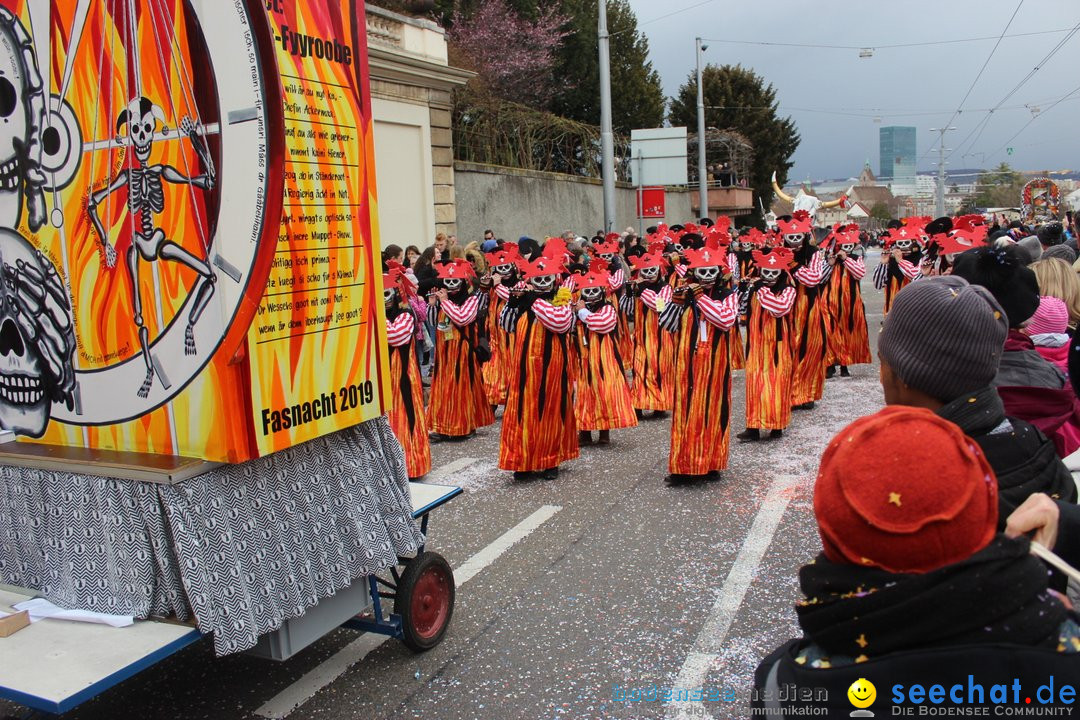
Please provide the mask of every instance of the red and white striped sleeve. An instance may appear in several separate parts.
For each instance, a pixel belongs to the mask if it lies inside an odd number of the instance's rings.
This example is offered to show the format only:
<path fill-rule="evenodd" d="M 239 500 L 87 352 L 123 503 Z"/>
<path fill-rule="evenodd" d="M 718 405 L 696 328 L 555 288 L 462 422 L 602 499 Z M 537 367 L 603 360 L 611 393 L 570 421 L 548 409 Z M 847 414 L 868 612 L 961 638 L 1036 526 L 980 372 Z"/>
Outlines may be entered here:
<path fill-rule="evenodd" d="M 625 284 L 625 272 L 620 268 L 615 271 L 616 272 L 610 274 L 609 279 L 609 287 L 615 292 Z"/>
<path fill-rule="evenodd" d="M 921 274 L 920 267 L 904 259 L 899 259 L 897 263 L 900 270 L 909 280 L 913 280 Z"/>
<path fill-rule="evenodd" d="M 532 305 L 532 309 L 540 323 L 549 331 L 562 334 L 566 333 L 573 327 L 573 311 L 570 305 L 556 306 L 545 300 L 537 298 Z"/>
<path fill-rule="evenodd" d="M 609 334 L 615 330 L 617 323 L 617 313 L 612 305 L 606 304 L 599 310 L 591 313 L 586 310 L 579 312 L 579 317 L 587 329 L 595 333 L 602 334 Z"/>
<path fill-rule="evenodd" d="M 576 288 L 576 281 L 575 276 L 571 274 L 561 283 L 561 287 L 565 288 L 573 292 Z"/>
<path fill-rule="evenodd" d="M 501 299 L 505 301 L 509 299 L 510 295 L 510 288 L 504 284 L 500 283 L 494 287 L 495 294 Z"/>
<path fill-rule="evenodd" d="M 822 252 L 818 251 L 812 257 L 808 264 L 794 271 L 795 276 L 802 285 L 812 287 L 820 284 L 824 278 L 824 257 Z"/>
<path fill-rule="evenodd" d="M 844 259 L 844 265 L 847 270 L 854 278 L 859 279 L 864 278 L 866 271 L 866 267 L 864 261 L 860 258 L 854 258 L 849 256 Z"/>
<path fill-rule="evenodd" d="M 699 297 L 696 301 L 697 306 L 700 310 L 704 319 L 711 324 L 722 330 L 727 330 L 733 326 L 738 315 L 738 297 L 736 293 L 731 293 L 721 300 L 715 300 L 705 295 Z"/>
<path fill-rule="evenodd" d="M 728 254 L 727 259 L 728 270 L 731 274 L 733 280 L 737 282 L 741 279 L 740 274 L 740 270 L 738 258 L 735 253 L 732 252 Z"/>
<path fill-rule="evenodd" d="M 648 288 L 642 291 L 641 298 L 644 304 L 651 309 L 658 312 L 658 299 L 662 299 L 665 307 L 670 304 L 673 296 L 673 288 L 669 285 L 664 285 L 658 293 Z"/>
<path fill-rule="evenodd" d="M 788 314 L 792 310 L 796 296 L 796 290 L 793 286 L 788 286 L 778 295 L 774 294 L 769 288 L 760 288 L 757 293 L 758 299 L 763 309 L 775 317 L 782 317 Z"/>
<path fill-rule="evenodd" d="M 394 321 L 386 320 L 388 343 L 390 347 L 399 347 L 405 345 L 412 340 L 412 337 L 415 330 L 415 319 L 411 312 L 403 312 L 396 317 Z"/>
<path fill-rule="evenodd" d="M 480 297 L 476 294 L 472 294 L 463 304 L 459 305 L 450 300 L 446 300 L 441 303 L 441 308 L 445 313 L 452 323 L 460 327 L 466 326 L 474 321 L 478 315 Z"/>
<path fill-rule="evenodd" d="M 681 278 L 685 277 L 688 271 L 688 267 L 680 263 L 674 266 L 674 270 L 677 275 Z"/>

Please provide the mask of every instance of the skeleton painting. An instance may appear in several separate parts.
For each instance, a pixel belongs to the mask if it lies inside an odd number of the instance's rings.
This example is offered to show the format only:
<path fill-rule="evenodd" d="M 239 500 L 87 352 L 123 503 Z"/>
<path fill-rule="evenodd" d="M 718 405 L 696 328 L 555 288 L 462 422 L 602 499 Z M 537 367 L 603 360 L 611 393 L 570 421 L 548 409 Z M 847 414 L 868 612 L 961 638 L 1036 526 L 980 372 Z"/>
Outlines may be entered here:
<path fill-rule="evenodd" d="M 140 347 L 146 366 L 145 380 L 137 392 L 140 397 L 147 397 L 152 387 L 155 372 L 150 350 L 150 339 L 144 316 L 145 304 L 140 292 L 139 273 L 141 263 L 162 260 L 179 263 L 195 271 L 201 277 L 194 290 L 195 298 L 188 315 L 185 336 L 185 353 L 195 355 L 194 328 L 214 293 L 216 277 L 207 260 L 196 256 L 172 240 L 169 231 L 157 224 L 156 217 L 164 212 L 166 205 L 165 184 L 192 186 L 204 190 L 213 189 L 215 174 L 208 147 L 192 121 L 185 117 L 180 124 L 180 131 L 188 137 L 202 165 L 202 174 L 191 178 L 170 165 L 150 162 L 155 133 L 169 134 L 162 109 L 146 97 L 137 97 L 118 115 L 115 128 L 117 133 L 126 132 L 127 142 L 134 151 L 135 162 L 120 170 L 107 186 L 92 193 L 88 201 L 89 216 L 105 250 L 106 263 L 110 268 L 116 265 L 116 254 L 98 213 L 98 207 L 113 193 L 126 188 L 128 209 L 136 223 L 124 261 L 130 277 L 133 297 L 134 321 L 138 329 Z"/>
<path fill-rule="evenodd" d="M 76 345 L 70 303 L 64 286 L 52 262 L 18 233 L 25 205 L 28 209 L 27 224 L 33 233 L 43 227 L 46 217 L 40 141 L 45 104 L 43 86 L 28 33 L 16 17 L 0 6 L 0 203 L 0 427 L 26 436 L 41 437 L 47 428 L 53 402 L 62 402 L 70 408 L 74 404 L 76 386 L 73 359 Z"/>

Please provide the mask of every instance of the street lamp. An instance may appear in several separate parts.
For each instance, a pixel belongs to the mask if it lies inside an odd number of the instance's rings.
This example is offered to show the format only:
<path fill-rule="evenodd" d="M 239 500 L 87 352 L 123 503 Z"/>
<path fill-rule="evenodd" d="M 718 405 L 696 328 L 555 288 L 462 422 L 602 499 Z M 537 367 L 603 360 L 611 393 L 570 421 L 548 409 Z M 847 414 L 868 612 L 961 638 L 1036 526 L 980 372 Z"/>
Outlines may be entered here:
<path fill-rule="evenodd" d="M 615 221 L 615 182 L 614 147 L 610 75 L 609 34 L 607 25 L 606 0 L 600 0 L 598 5 L 599 71 L 600 79 L 602 175 L 604 210 L 604 224 L 605 232 L 612 232 Z"/>
<path fill-rule="evenodd" d="M 956 130 L 955 126 L 940 128 L 930 128 L 930 132 L 938 132 L 940 136 L 938 174 L 938 184 L 936 196 L 936 211 L 937 217 L 945 216 L 944 203 L 945 175 L 945 155 L 944 137 L 946 132 Z"/>
<path fill-rule="evenodd" d="M 704 51 L 708 49 L 700 36 L 696 40 L 697 113 L 698 135 L 699 210 L 699 218 L 709 217 L 707 170 L 706 163 L 705 128 L 705 115 L 702 60 Z"/>

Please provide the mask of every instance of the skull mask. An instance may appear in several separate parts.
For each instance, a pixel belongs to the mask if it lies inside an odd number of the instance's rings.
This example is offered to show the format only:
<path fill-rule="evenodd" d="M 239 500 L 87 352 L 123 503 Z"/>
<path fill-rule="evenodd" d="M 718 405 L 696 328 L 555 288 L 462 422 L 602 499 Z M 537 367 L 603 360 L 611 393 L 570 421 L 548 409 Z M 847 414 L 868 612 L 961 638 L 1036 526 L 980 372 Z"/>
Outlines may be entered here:
<path fill-rule="evenodd" d="M 730 244 L 730 252 L 737 253 L 741 251 L 741 244 L 738 240 L 733 240 Z"/>
<path fill-rule="evenodd" d="M 535 290 L 541 293 L 545 293 L 549 291 L 554 287 L 555 281 L 555 275 L 544 275 L 531 278 L 530 282 Z"/>
<path fill-rule="evenodd" d="M 62 283 L 50 263 L 21 236 L 9 230 L 0 228 L 0 265 L 4 269 L 0 288 L 0 427 L 34 438 L 42 436 L 49 421 L 52 400 L 67 400 L 70 406 L 75 383 L 72 359 L 75 343 L 69 307 Z"/>
<path fill-rule="evenodd" d="M 720 272 L 719 268 L 716 266 L 711 266 L 709 267 L 699 267 L 694 270 L 694 277 L 703 285 L 710 286 L 714 284 L 719 276 Z"/>
<path fill-rule="evenodd" d="M 647 267 L 640 270 L 640 274 L 642 279 L 648 282 L 653 282 L 659 277 L 659 268 L 655 267 Z"/>
<path fill-rule="evenodd" d="M 397 294 L 397 290 L 393 288 L 384 288 L 383 294 L 384 296 L 384 303 L 387 308 L 390 308 L 394 303 L 396 299 Z"/>
<path fill-rule="evenodd" d="M 760 272 L 761 277 L 765 285 L 770 286 L 770 287 L 776 284 L 780 277 L 782 271 L 777 269 L 762 268 Z"/>
<path fill-rule="evenodd" d="M 582 297 L 587 305 L 595 305 L 601 302 L 604 297 L 604 289 L 600 287 L 584 287 L 581 292 Z"/>
<path fill-rule="evenodd" d="M 116 129 L 118 134 L 126 124 L 128 131 L 128 137 L 135 150 L 135 157 L 144 165 L 149 161 L 153 139 L 159 120 L 164 126 L 164 115 L 162 110 L 145 97 L 141 97 L 131 101 L 125 110 L 121 112 L 117 120 Z"/>
<path fill-rule="evenodd" d="M 508 263 L 506 264 L 501 264 L 494 267 L 494 272 L 504 277 L 508 277 L 513 275 L 515 268 L 514 264 Z"/>
<path fill-rule="evenodd" d="M 790 233 L 784 235 L 783 238 L 784 244 L 792 248 L 801 248 L 804 242 L 804 233 Z"/>
<path fill-rule="evenodd" d="M 451 294 L 457 293 L 464 281 L 458 278 L 447 278 L 442 281 L 445 288 Z"/>
<path fill-rule="evenodd" d="M 615 254 L 613 253 L 600 253 L 600 257 L 610 265 L 613 261 Z"/>
<path fill-rule="evenodd" d="M 900 250 L 902 254 L 906 254 L 910 252 L 912 248 L 912 241 L 908 239 L 903 239 L 901 240 L 897 240 L 895 244 L 896 249 Z"/>
<path fill-rule="evenodd" d="M 681 255 L 682 254 L 684 250 L 684 246 L 680 243 L 674 243 L 673 246 L 675 252 Z"/>
<path fill-rule="evenodd" d="M 853 243 L 844 243 L 840 245 L 840 249 L 845 253 L 849 255 L 855 250 L 856 245 Z"/>

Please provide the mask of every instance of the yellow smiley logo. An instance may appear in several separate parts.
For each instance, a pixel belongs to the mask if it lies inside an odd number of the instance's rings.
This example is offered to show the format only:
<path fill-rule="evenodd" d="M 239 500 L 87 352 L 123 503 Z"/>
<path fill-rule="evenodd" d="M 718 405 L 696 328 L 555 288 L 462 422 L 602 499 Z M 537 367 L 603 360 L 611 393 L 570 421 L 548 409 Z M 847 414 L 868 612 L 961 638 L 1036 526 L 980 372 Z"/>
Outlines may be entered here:
<path fill-rule="evenodd" d="M 849 700 L 853 706 L 860 709 L 864 709 L 870 707 L 876 699 L 876 688 L 872 683 L 864 678 L 860 678 L 849 687 L 847 694 Z"/>

